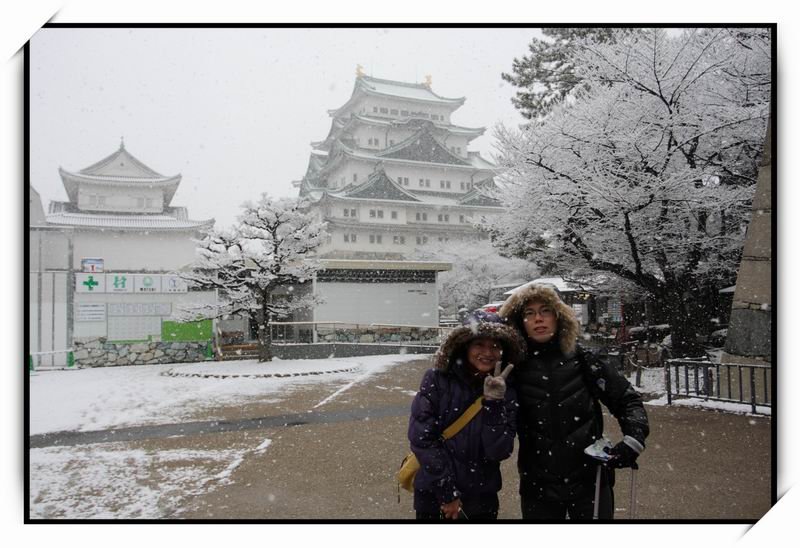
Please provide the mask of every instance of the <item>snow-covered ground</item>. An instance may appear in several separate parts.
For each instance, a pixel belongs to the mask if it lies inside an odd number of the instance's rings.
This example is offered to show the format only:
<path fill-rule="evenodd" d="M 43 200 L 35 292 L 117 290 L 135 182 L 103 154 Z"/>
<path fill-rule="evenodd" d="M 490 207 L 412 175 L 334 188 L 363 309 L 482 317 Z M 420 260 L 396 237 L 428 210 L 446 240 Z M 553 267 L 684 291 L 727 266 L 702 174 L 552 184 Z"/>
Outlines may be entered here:
<path fill-rule="evenodd" d="M 82 431 L 150 424 L 174 423 L 197 415 L 206 409 L 254 400 L 269 402 L 299 386 L 312 384 L 331 385 L 331 393 L 313 406 L 320 407 L 337 398 L 358 383 L 397 364 L 427 357 L 419 355 L 393 355 L 317 360 L 274 361 L 265 365 L 252 361 L 119 367 L 31 373 L 30 382 L 30 423 L 32 435 L 65 430 Z M 183 503 L 195 495 L 208 492 L 228 482 L 232 473 L 247 458 L 261 455 L 268 451 L 272 440 L 255 432 L 245 436 L 245 441 L 225 448 L 178 448 L 152 450 L 136 448 L 122 442 L 30 449 L 30 512 L 33 519 L 179 518 Z M 163 375 L 167 372 L 178 374 L 216 374 L 223 378 Z M 281 374 L 281 377 L 235 377 L 235 375 Z M 309 372 L 345 371 L 313 375 Z"/>
<path fill-rule="evenodd" d="M 148 424 L 174 423 L 193 417 L 203 410 L 254 399 L 268 404 L 270 395 L 302 385 L 335 383 L 345 385 L 382 371 L 395 364 L 418 359 L 425 356 L 409 354 L 314 360 L 277 360 L 261 364 L 254 360 L 227 362 L 205 362 L 190 364 L 171 364 L 144 366 L 128 366 L 71 370 L 33 372 L 30 377 L 30 435 L 56 431 L 75 430 L 82 431 Z M 325 373 L 320 375 L 301 375 L 310 372 Z M 207 378 L 203 375 L 216 375 L 223 378 Z"/>

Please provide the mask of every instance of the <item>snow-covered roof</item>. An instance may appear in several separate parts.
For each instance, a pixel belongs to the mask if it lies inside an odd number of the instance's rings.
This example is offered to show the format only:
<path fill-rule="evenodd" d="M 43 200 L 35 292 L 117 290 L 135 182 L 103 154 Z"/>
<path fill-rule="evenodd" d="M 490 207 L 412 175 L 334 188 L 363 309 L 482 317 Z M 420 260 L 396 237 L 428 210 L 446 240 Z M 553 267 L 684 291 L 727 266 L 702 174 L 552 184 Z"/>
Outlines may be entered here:
<path fill-rule="evenodd" d="M 547 277 L 545 278 L 538 278 L 507 291 L 503 294 L 508 296 L 531 285 L 548 285 L 563 293 L 567 292 L 584 291 L 590 291 L 594 288 L 587 286 L 565 281 L 562 277 Z"/>
<path fill-rule="evenodd" d="M 181 179 L 181 175 L 165 176 L 153 170 L 129 153 L 122 142 L 118 150 L 99 161 L 83 169 L 73 172 L 59 167 L 59 173 L 61 177 L 66 191 L 71 201 L 77 202 L 78 188 L 83 184 L 90 184 L 108 186 L 127 186 L 151 188 L 162 188 L 164 192 L 164 205 L 168 205 L 176 192 Z"/>
<path fill-rule="evenodd" d="M 477 169 L 488 170 L 493 170 L 497 169 L 497 166 L 482 157 L 478 152 L 469 151 L 469 160 L 472 166 Z"/>
<path fill-rule="evenodd" d="M 356 86 L 364 90 L 368 93 L 395 97 L 414 100 L 452 105 L 460 105 L 464 103 L 465 98 L 449 98 L 441 96 L 433 92 L 431 88 L 427 84 L 412 83 L 376 78 L 364 75 L 357 79 Z"/>
<path fill-rule="evenodd" d="M 376 154 L 377 157 L 429 162 L 443 164 L 468 165 L 467 161 L 449 150 L 434 138 L 431 126 L 426 125 L 403 141 Z"/>
<path fill-rule="evenodd" d="M 198 229 L 213 225 L 214 219 L 199 221 L 187 219 L 182 219 L 172 215 L 156 214 L 147 215 L 121 214 L 102 214 L 61 211 L 46 216 L 48 224 L 91 229 L 147 230 L 183 230 Z"/>
<path fill-rule="evenodd" d="M 139 179 L 164 179 L 165 177 L 144 164 L 127 151 L 124 146 L 124 142 L 121 142 L 119 149 L 113 153 L 99 161 L 77 172 L 85 175 L 121 177 L 127 177 Z"/>
<path fill-rule="evenodd" d="M 420 270 L 447 271 L 452 269 L 452 264 L 447 262 L 415 261 L 364 260 L 328 259 L 320 259 L 319 262 L 324 269 L 364 269 L 371 270 L 375 269 L 392 270 Z"/>
<path fill-rule="evenodd" d="M 337 195 L 355 198 L 378 199 L 395 200 L 416 202 L 421 201 L 412 194 L 401 187 L 388 176 L 385 172 L 382 164 L 378 164 L 375 170 L 363 184 L 353 187 L 347 187 L 338 192 Z"/>
<path fill-rule="evenodd" d="M 428 125 L 438 132 L 467 137 L 468 142 L 475 138 L 484 134 L 486 127 L 472 128 L 439 122 L 416 116 L 386 117 L 379 117 L 353 113 L 349 118 L 334 118 L 327 136 L 323 141 L 312 142 L 312 147 L 319 150 L 329 150 L 334 142 L 351 129 L 359 124 L 363 124 L 381 127 L 390 127 L 417 130 L 421 125 Z"/>
<path fill-rule="evenodd" d="M 348 112 L 349 108 L 357 102 L 359 98 L 365 95 L 378 96 L 448 107 L 453 110 L 463 105 L 465 98 L 450 98 L 441 96 L 433 92 L 430 86 L 426 84 L 412 83 L 374 78 L 366 75 L 360 75 L 356 79 L 351 97 L 344 105 L 328 112 L 333 118 Z"/>

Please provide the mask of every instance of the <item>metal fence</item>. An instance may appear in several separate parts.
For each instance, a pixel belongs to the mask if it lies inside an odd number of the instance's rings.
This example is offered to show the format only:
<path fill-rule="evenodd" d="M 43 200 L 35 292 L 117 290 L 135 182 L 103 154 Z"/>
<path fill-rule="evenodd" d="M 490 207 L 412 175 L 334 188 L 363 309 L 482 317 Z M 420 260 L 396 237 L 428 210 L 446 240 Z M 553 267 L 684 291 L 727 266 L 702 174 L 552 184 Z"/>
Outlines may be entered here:
<path fill-rule="evenodd" d="M 714 363 L 705 359 L 695 360 L 683 358 L 667 360 L 664 367 L 668 404 L 672 404 L 673 396 L 681 395 L 699 397 L 709 400 L 750 404 L 752 413 L 758 413 L 757 406 L 772 407 L 772 375 L 771 366 L 767 365 L 727 363 Z"/>

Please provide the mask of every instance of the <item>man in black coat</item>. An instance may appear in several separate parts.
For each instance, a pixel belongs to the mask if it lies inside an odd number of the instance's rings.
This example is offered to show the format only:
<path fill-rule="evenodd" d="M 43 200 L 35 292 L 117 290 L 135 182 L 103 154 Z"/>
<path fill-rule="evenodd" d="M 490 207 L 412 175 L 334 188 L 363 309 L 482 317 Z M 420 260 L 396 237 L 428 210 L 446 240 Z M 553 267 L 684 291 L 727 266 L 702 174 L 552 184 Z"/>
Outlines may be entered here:
<path fill-rule="evenodd" d="M 520 493 L 523 519 L 536 520 L 587 520 L 592 519 L 597 466 L 598 462 L 585 454 L 584 449 L 603 436 L 602 402 L 619 422 L 624 439 L 607 451 L 611 456 L 601 475 L 599 519 L 612 519 L 614 507 L 613 495 L 614 469 L 633 466 L 642 451 L 649 429 L 647 416 L 640 396 L 623 376 L 606 362 L 577 345 L 580 327 L 571 307 L 564 303 L 552 287 L 541 285 L 530 285 L 514 293 L 502 306 L 499 313 L 525 337 L 527 342 L 526 359 L 516 367 L 514 374 L 520 408 L 518 416 Z"/>

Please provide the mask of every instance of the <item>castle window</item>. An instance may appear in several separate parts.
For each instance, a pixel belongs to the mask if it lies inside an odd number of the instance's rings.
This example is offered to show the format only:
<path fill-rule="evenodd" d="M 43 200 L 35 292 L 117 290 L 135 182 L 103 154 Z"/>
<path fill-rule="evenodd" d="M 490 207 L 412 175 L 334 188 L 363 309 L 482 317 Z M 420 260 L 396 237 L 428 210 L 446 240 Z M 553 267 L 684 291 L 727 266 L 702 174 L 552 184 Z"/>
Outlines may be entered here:
<path fill-rule="evenodd" d="M 393 239 L 393 243 L 396 244 L 402 245 L 405 244 L 405 237 L 403 236 L 394 236 Z"/>
<path fill-rule="evenodd" d="M 391 219 L 395 220 L 398 219 L 398 212 L 396 211 L 391 211 Z"/>
<path fill-rule="evenodd" d="M 355 173 L 353 173 L 352 178 L 353 182 L 357 182 L 357 174 Z"/>
<path fill-rule="evenodd" d="M 401 110 L 400 113 L 403 116 L 407 116 L 409 115 L 409 111 L 407 110 Z"/>
<path fill-rule="evenodd" d="M 350 216 L 354 218 L 356 217 L 356 209 L 352 208 L 354 209 L 350 209 Z"/>
<path fill-rule="evenodd" d="M 393 115 L 398 115 L 398 109 L 391 109 L 390 113 Z"/>
<path fill-rule="evenodd" d="M 381 107 L 380 109 L 380 113 L 384 114 L 388 114 L 388 108 L 386 107 Z"/>
<path fill-rule="evenodd" d="M 371 218 L 375 218 L 376 216 L 376 210 L 369 210 L 369 217 Z"/>
<path fill-rule="evenodd" d="M 381 219 L 384 218 L 384 211 L 382 210 L 377 210 L 377 217 Z"/>
<path fill-rule="evenodd" d="M 343 216 L 345 217 L 349 217 L 350 211 L 349 209 L 344 209 L 343 212 Z M 346 239 L 345 241 L 347 241 Z"/>
<path fill-rule="evenodd" d="M 377 113 L 378 112 L 378 108 L 375 106 L 373 106 L 373 113 Z"/>

